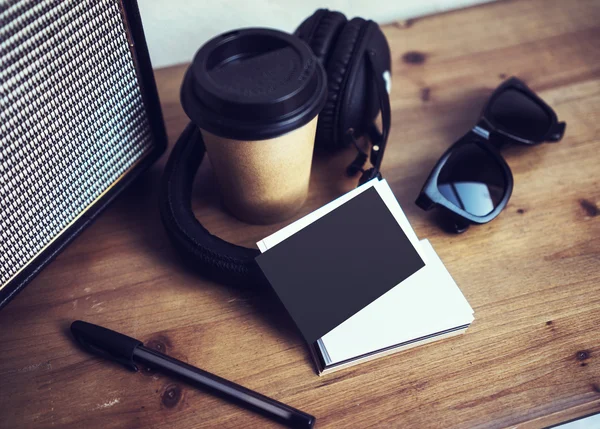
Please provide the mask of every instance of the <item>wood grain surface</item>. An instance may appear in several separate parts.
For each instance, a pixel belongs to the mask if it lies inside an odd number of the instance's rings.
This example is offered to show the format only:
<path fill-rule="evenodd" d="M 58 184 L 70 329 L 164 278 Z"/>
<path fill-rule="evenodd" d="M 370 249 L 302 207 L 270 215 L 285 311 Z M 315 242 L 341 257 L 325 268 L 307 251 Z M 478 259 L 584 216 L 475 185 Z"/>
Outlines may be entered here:
<path fill-rule="evenodd" d="M 246 289 L 234 289 L 210 282 L 183 266 L 168 242 L 157 211 L 157 189 L 166 156 L 136 183 L 38 277 L 0 313 L 0 428 L 258 428 L 277 427 L 267 420 L 152 371 L 133 373 L 79 351 L 67 333 L 70 322 L 78 318 L 121 331 L 169 354 L 315 415 L 318 428 L 464 428 L 541 427 L 600 410 L 600 3 L 596 0 L 503 1 L 460 11 L 390 25 L 383 28 L 393 50 L 392 132 L 382 171 L 420 238 L 428 237 L 475 310 L 475 322 L 465 335 L 380 359 L 321 378 L 316 375 L 307 350 L 280 306 L 248 285 Z M 505 78 L 516 74 L 545 99 L 569 126 L 562 142 L 503 151 L 514 174 L 515 190 L 508 206 L 498 219 L 460 235 L 447 235 L 436 226 L 435 215 L 420 211 L 413 202 L 425 178 L 442 152 L 473 125 L 489 94 Z M 195 213 L 213 233 L 248 246 L 285 225 L 249 226 L 223 212 L 208 162 L 198 175 L 194 198 Z M 309 212 L 355 186 L 342 172 L 355 153 L 351 150 L 333 155 L 315 154 L 309 198 L 298 217 Z M 179 88 L 185 65 L 155 71 L 171 145 L 188 121 L 179 104 Z"/>

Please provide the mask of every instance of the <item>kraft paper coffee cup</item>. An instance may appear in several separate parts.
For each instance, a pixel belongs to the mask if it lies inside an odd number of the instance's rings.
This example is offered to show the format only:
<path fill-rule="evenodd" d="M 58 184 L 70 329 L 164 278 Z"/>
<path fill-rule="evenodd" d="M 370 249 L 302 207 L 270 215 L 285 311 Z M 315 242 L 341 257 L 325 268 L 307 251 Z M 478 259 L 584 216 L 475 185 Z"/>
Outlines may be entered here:
<path fill-rule="evenodd" d="M 239 219 L 252 223 L 271 223 L 286 219 L 296 213 L 306 199 L 307 194 L 318 114 L 326 100 L 326 76 L 322 66 L 305 43 L 290 34 L 268 29 L 243 29 L 218 36 L 201 47 L 187 71 L 181 90 L 181 102 L 187 114 L 200 130 L 219 185 L 224 204 Z"/>

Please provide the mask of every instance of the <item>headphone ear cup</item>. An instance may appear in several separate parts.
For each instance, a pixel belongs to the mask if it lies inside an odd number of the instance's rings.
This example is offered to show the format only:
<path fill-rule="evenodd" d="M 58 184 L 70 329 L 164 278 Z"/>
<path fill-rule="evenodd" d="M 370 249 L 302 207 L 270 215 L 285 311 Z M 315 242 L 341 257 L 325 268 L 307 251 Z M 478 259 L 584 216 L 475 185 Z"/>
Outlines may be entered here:
<path fill-rule="evenodd" d="M 348 140 L 343 138 L 348 129 L 352 129 L 355 136 L 360 136 L 366 133 L 373 123 L 380 109 L 380 101 L 378 97 L 377 80 L 385 79 L 386 71 L 389 76 L 391 69 L 391 54 L 384 34 L 375 22 L 356 18 L 348 23 L 346 27 L 351 28 L 347 33 L 342 33 L 338 40 L 338 45 L 331 58 L 328 70 L 328 91 L 331 96 L 334 88 L 337 92 L 336 107 L 326 104 L 324 109 L 328 127 L 331 127 L 330 136 L 338 147 L 343 146 Z M 373 51 L 378 75 L 373 75 L 373 69 L 369 67 L 366 56 L 368 51 Z M 352 45 L 352 51 L 349 55 L 347 51 Z"/>
<path fill-rule="evenodd" d="M 325 9 L 319 9 L 310 17 L 302 23 L 294 33 L 294 34 L 307 43 L 315 55 L 321 62 L 325 67 L 336 43 L 339 35 L 343 27 L 347 21 L 346 16 L 339 12 L 331 11 Z"/>
<path fill-rule="evenodd" d="M 320 21 L 323 15 L 329 11 L 326 9 L 318 9 L 310 16 L 303 21 L 296 29 L 293 33 L 293 35 L 308 43 L 313 32 L 316 26 Z"/>
<path fill-rule="evenodd" d="M 362 31 L 364 25 L 366 21 L 360 18 L 354 18 L 345 25 L 339 36 L 335 47 L 330 57 L 326 67 L 328 79 L 328 97 L 326 103 L 319 116 L 319 120 L 316 137 L 316 144 L 322 147 L 331 148 L 339 148 L 345 146 L 344 131 L 340 130 L 339 121 L 341 108 L 340 104 L 348 75 L 352 62 L 357 60 L 357 54 L 356 50 Z"/>

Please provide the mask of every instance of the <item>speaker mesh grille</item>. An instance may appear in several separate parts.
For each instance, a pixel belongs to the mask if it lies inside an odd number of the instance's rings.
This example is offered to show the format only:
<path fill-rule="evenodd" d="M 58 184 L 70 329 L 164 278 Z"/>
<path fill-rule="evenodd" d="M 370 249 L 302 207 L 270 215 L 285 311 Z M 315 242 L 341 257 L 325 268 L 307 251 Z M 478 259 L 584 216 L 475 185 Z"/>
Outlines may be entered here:
<path fill-rule="evenodd" d="M 152 139 L 119 2 L 115 0 L 36 0 L 0 1 L 0 289 L 124 173 L 152 149 Z"/>

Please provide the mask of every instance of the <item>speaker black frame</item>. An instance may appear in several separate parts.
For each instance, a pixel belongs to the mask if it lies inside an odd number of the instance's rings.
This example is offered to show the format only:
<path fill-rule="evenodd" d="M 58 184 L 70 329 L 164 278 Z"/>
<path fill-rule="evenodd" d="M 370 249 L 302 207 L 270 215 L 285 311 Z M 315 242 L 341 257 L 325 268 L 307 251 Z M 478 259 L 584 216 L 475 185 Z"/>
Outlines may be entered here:
<path fill-rule="evenodd" d="M 90 206 L 70 225 L 65 229 L 18 273 L 0 289 L 0 310 L 28 284 L 87 227 L 91 225 L 102 212 L 121 192 L 154 163 L 158 160 L 167 148 L 167 137 L 157 89 L 141 21 L 137 0 L 119 0 L 124 13 L 124 19 L 128 36 L 132 45 L 130 49 L 135 65 L 143 100 L 147 113 L 154 145 L 152 151 L 131 168 L 124 176 L 120 178 L 94 203 Z"/>

